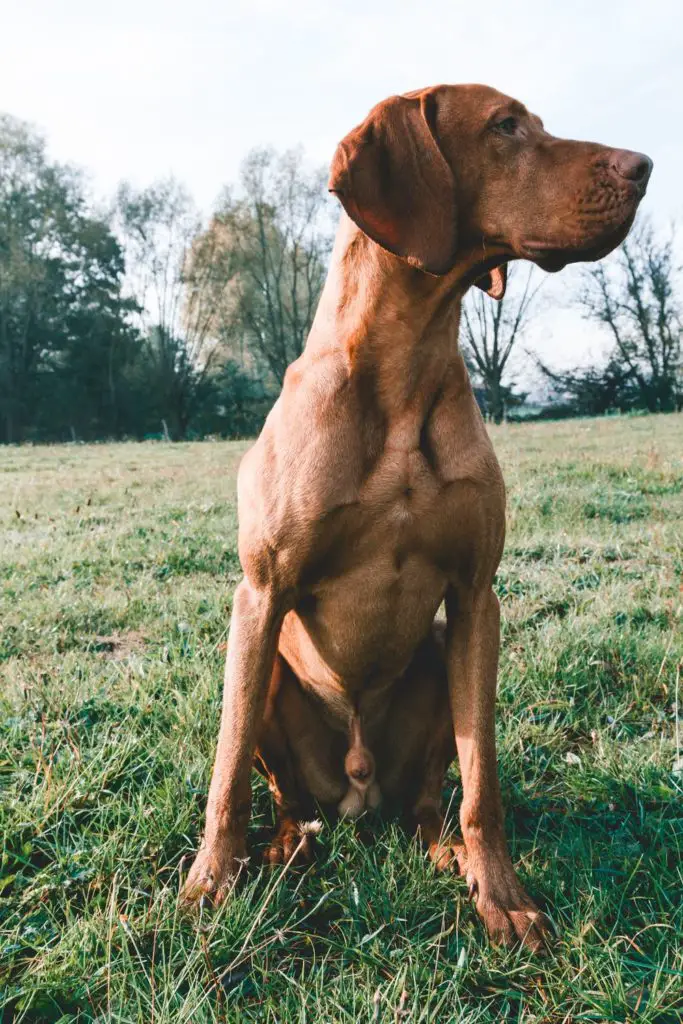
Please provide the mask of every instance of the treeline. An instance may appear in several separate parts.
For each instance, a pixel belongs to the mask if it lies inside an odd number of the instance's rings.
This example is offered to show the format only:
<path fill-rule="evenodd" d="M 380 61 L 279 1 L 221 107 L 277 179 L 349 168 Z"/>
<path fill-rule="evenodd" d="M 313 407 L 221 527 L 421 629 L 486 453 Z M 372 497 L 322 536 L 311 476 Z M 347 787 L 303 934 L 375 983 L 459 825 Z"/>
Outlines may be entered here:
<path fill-rule="evenodd" d="M 242 437 L 258 430 L 281 385 L 287 365 L 302 352 L 325 276 L 333 227 L 323 171 L 307 171 L 298 152 L 277 156 L 269 150 L 253 151 L 244 163 L 239 189 L 224 191 L 208 224 L 204 224 L 188 192 L 172 178 L 139 191 L 123 183 L 109 209 L 98 209 L 88 202 L 83 178 L 76 170 L 48 161 L 43 139 L 24 124 L 7 116 L 0 118 L 0 440 L 7 442 L 165 436 L 174 439 L 211 434 Z"/>
<path fill-rule="evenodd" d="M 286 367 L 303 349 L 326 273 L 337 211 L 326 195 L 324 170 L 308 170 L 299 152 L 252 151 L 244 163 L 238 187 L 224 190 L 208 223 L 203 221 L 188 192 L 173 178 L 140 190 L 123 183 L 107 209 L 90 203 L 81 173 L 48 160 L 43 138 L 23 122 L 0 116 L 0 440 L 4 442 L 113 439 L 153 437 L 249 436 L 258 430 L 281 386 Z M 643 221 L 612 261 L 587 268 L 578 302 L 586 317 L 605 326 L 613 346 L 603 365 L 562 373 L 538 362 L 547 384 L 549 410 L 558 416 L 633 409 L 667 410 L 681 407 L 681 282 L 673 236 L 661 237 Z M 463 346 L 483 408 L 495 421 L 504 418 L 525 401 L 510 370 L 510 356 L 520 345 L 542 301 L 534 275 L 515 270 L 506 299 L 496 305 L 475 289 L 463 311 Z"/>
<path fill-rule="evenodd" d="M 553 418 L 635 411 L 666 412 L 683 409 L 683 274 L 677 257 L 675 230 L 658 234 L 647 219 L 641 219 L 612 258 L 584 267 L 578 292 L 570 298 L 571 305 L 581 312 L 586 322 L 599 325 L 608 342 L 605 355 L 599 363 L 560 371 L 528 352 L 544 383 L 543 406 L 534 415 Z M 491 303 L 483 293 L 474 288 L 464 303 L 460 339 L 475 382 L 479 384 L 480 403 L 494 421 L 529 416 L 524 407 L 527 395 L 521 390 L 509 363 L 543 304 L 543 278 L 535 268 L 524 271 L 517 264 L 510 269 L 508 293 L 501 303 Z"/>

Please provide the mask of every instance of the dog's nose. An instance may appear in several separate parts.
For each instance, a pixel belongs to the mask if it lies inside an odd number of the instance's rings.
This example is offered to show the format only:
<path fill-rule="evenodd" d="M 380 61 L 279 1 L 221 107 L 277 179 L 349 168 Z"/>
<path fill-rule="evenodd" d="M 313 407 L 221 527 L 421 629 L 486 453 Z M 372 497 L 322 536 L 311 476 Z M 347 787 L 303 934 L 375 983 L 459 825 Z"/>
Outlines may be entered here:
<path fill-rule="evenodd" d="M 644 187 L 648 182 L 653 166 L 652 160 L 644 154 L 625 150 L 617 150 L 613 152 L 612 165 L 613 169 L 622 177 Z"/>

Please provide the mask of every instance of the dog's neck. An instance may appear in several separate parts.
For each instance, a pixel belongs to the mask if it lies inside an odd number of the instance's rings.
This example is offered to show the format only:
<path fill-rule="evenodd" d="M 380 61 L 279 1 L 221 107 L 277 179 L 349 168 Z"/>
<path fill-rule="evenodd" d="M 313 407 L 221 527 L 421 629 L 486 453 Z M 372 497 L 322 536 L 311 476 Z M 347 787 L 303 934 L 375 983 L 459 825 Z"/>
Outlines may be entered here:
<path fill-rule="evenodd" d="M 471 266 L 465 260 L 446 276 L 436 277 L 423 272 L 384 250 L 365 235 L 346 215 L 342 213 L 327 278 L 307 345 L 307 353 L 313 357 L 334 351 L 342 354 L 350 377 L 370 382 L 374 401 L 391 421 L 406 415 L 412 419 L 423 420 L 441 386 L 446 365 L 463 365 L 458 357 L 458 336 L 461 298 L 469 283 L 466 277 Z"/>

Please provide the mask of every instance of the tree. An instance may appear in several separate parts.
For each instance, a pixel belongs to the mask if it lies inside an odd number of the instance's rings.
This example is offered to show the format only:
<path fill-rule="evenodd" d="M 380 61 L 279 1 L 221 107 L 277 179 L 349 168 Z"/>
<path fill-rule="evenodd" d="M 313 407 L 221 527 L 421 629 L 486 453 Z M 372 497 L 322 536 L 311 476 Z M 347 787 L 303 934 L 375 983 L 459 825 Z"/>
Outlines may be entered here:
<path fill-rule="evenodd" d="M 211 374 L 207 380 L 208 388 L 196 422 L 201 433 L 218 433 L 222 436 L 237 438 L 252 437 L 259 433 L 272 404 L 272 395 L 265 390 L 261 381 L 246 371 L 231 358 L 220 364 L 215 364 Z"/>
<path fill-rule="evenodd" d="M 680 406 L 683 395 L 681 376 L 681 349 L 683 333 L 683 306 L 681 296 L 681 269 L 675 260 L 675 231 L 665 239 L 657 236 L 649 220 L 641 220 L 619 249 L 613 261 L 600 262 L 586 271 L 585 286 L 579 300 L 587 319 L 593 319 L 604 325 L 610 333 L 613 345 L 605 372 L 609 375 L 610 366 L 620 364 L 624 374 L 624 398 L 636 391 L 639 406 L 653 412 L 670 410 Z M 621 405 L 621 398 L 617 395 L 614 402 Z"/>
<path fill-rule="evenodd" d="M 208 376 L 214 354 L 212 329 L 215 317 L 214 305 L 231 275 L 230 263 L 216 253 L 210 239 L 200 242 L 201 222 L 188 192 L 172 178 L 138 191 L 125 183 L 119 188 L 116 206 L 116 219 L 126 254 L 128 287 L 137 304 L 138 327 L 145 341 L 145 357 L 149 372 L 148 386 L 160 422 L 174 439 L 186 436 L 190 421 L 199 408 L 208 387 Z M 202 259 L 192 258 L 199 251 Z"/>
<path fill-rule="evenodd" d="M 139 340 L 130 322 L 135 305 L 122 296 L 124 261 L 120 246 L 105 222 L 84 216 L 77 224 L 71 241 L 70 272 L 77 285 L 71 287 L 61 320 L 59 346 L 45 362 L 46 372 L 40 375 L 42 389 L 34 414 L 34 422 L 42 436 L 50 436 L 52 426 L 62 425 L 58 433 L 89 439 L 111 436 L 118 437 L 125 433 L 130 401 L 125 381 L 125 370 L 139 357 Z"/>
<path fill-rule="evenodd" d="M 301 152 L 290 152 L 278 157 L 272 150 L 256 149 L 247 158 L 242 169 L 240 195 L 227 189 L 208 229 L 193 253 L 192 271 L 199 274 L 205 261 L 204 248 L 231 270 L 228 286 L 221 289 L 218 282 L 204 292 L 210 308 L 202 319 L 211 323 L 211 332 L 228 354 L 256 373 L 267 376 L 278 389 L 282 384 L 287 365 L 301 354 L 324 282 L 331 243 L 332 226 L 323 170 L 305 171 Z"/>
<path fill-rule="evenodd" d="M 480 289 L 471 289 L 463 303 L 462 328 L 463 354 L 476 380 L 480 381 L 484 391 L 485 409 L 496 423 L 501 422 L 509 406 L 520 402 L 521 396 L 515 395 L 512 384 L 503 384 L 514 347 L 523 336 L 534 310 L 535 300 L 542 282 L 534 285 L 534 268 L 530 267 L 520 290 L 516 288 L 517 274 L 510 269 L 508 273 L 508 288 L 502 300 L 493 301 Z"/>
<path fill-rule="evenodd" d="M 624 411 L 638 406 L 638 389 L 620 360 L 611 357 L 604 366 L 592 366 L 565 371 L 555 371 L 537 358 L 537 365 L 545 376 L 550 386 L 548 413 L 554 416 L 590 416 L 601 415 L 617 409 Z"/>
<path fill-rule="evenodd" d="M 81 178 L 75 170 L 48 162 L 43 139 L 25 124 L 7 116 L 0 117 L 0 418 L 3 441 L 19 441 L 30 433 L 57 439 L 84 426 L 98 434 L 116 427 L 118 403 L 112 369 L 122 353 L 129 309 L 121 294 L 123 263 L 121 251 L 105 222 L 88 214 Z M 86 350 L 91 350 L 90 366 L 98 371 L 81 378 L 78 391 L 77 369 L 87 363 Z"/>
<path fill-rule="evenodd" d="M 578 303 L 586 319 L 596 321 L 606 329 L 612 344 L 602 365 L 558 371 L 538 361 L 539 367 L 550 383 L 553 402 L 560 403 L 565 414 L 595 415 L 615 410 L 645 409 L 654 412 L 680 408 L 683 403 L 681 340 L 683 336 L 683 306 L 681 296 L 681 269 L 675 260 L 675 230 L 665 240 L 657 236 L 649 220 L 641 220 L 612 258 L 586 269 Z"/>

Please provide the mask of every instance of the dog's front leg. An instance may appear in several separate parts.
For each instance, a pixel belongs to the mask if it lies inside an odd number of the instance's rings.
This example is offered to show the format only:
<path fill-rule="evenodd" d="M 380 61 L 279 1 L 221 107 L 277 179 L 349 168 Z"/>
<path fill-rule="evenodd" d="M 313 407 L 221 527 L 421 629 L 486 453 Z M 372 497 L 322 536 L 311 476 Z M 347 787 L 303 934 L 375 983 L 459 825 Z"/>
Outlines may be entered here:
<path fill-rule="evenodd" d="M 235 592 L 228 642 L 220 729 L 215 762 L 208 797 L 204 838 L 185 885 L 184 896 L 188 901 L 210 892 L 218 902 L 224 897 L 246 856 L 246 831 L 251 809 L 251 771 L 258 731 L 263 717 L 266 694 L 273 667 L 284 610 L 270 592 L 257 590 L 245 578 Z"/>
<path fill-rule="evenodd" d="M 511 863 L 504 832 L 504 819 L 498 778 L 495 738 L 495 710 L 500 624 L 498 600 L 491 588 L 487 587 L 478 593 L 450 593 L 447 599 L 447 662 L 450 698 L 463 790 L 460 819 L 466 851 L 466 876 L 478 910 L 493 940 L 510 944 L 517 938 L 535 950 L 543 946 L 549 923 L 525 893 Z"/>

